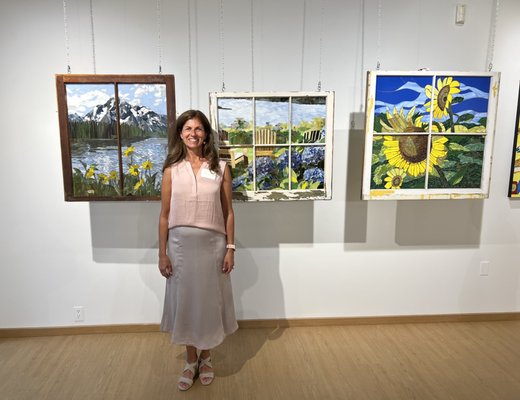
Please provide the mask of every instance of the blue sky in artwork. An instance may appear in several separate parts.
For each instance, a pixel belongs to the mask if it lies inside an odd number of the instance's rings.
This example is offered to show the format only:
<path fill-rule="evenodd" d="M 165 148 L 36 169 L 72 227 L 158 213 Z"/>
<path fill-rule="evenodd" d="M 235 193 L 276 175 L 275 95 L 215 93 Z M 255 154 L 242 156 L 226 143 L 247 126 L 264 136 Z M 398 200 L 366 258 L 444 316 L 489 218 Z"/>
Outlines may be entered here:
<path fill-rule="evenodd" d="M 115 90 L 113 84 L 66 84 L 67 101 L 68 113 L 83 116 L 93 109 L 95 106 L 106 103 L 106 101 L 114 96 Z M 134 105 L 140 105 L 145 106 L 159 114 L 166 115 L 166 88 L 164 84 L 119 84 L 119 95 L 120 99 Z"/>
<path fill-rule="evenodd" d="M 228 127 L 234 122 L 236 118 L 241 118 L 250 123 L 252 122 L 252 110 L 253 112 L 252 103 L 253 105 L 252 99 L 234 98 L 220 98 L 217 102 L 219 110 L 218 111 L 219 125 L 224 127 Z"/>
<path fill-rule="evenodd" d="M 423 114 L 423 122 L 429 121 L 429 113 L 423 105 L 430 100 L 425 93 L 425 89 L 426 85 L 431 84 L 433 76 L 378 76 L 376 83 L 375 114 L 384 113 L 388 110 L 392 112 L 395 107 L 399 111 L 402 107 L 406 112 L 416 105 L 416 112 Z M 460 92 L 453 97 L 463 97 L 465 101 L 453 105 L 453 110 L 454 114 L 459 114 L 470 113 L 474 114 L 473 120 L 467 122 L 476 122 L 483 117 L 487 117 L 487 113 L 490 85 L 490 77 L 466 76 L 454 76 L 453 79 L 460 82 Z M 436 87 L 438 79 L 444 79 L 446 76 L 438 76 L 435 80 L 434 87 Z"/>
<path fill-rule="evenodd" d="M 228 126 L 238 117 L 245 119 L 247 121 L 252 121 L 253 109 L 253 99 L 227 98 L 218 99 L 219 115 L 219 124 L 222 126 Z M 256 107 L 255 111 L 256 121 L 256 125 L 263 126 L 267 124 L 274 125 L 281 123 L 289 123 L 289 105 L 288 98 L 286 102 L 268 101 L 260 99 L 256 99 Z M 310 121 L 316 117 L 326 118 L 326 104 L 306 104 L 292 103 L 292 124 L 297 125 L 303 121 Z"/>

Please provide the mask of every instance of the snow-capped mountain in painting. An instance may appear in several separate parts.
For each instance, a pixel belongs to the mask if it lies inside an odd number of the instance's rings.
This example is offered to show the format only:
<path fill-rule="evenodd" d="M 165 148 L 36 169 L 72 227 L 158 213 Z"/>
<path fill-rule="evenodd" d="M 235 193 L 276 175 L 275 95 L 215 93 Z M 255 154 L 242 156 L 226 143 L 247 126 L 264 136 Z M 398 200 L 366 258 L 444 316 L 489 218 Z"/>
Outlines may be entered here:
<path fill-rule="evenodd" d="M 167 117 L 156 113 L 145 106 L 137 105 L 133 105 L 127 102 L 122 101 L 120 104 L 120 116 L 121 124 L 125 124 L 131 126 L 136 126 L 144 131 L 149 132 L 165 131 L 167 127 Z M 115 98 L 110 98 L 103 104 L 97 105 L 80 120 L 86 122 L 107 123 L 116 123 L 116 117 Z M 77 117 L 82 118 L 75 114 L 69 114 L 69 121 L 74 122 L 78 121 Z"/>

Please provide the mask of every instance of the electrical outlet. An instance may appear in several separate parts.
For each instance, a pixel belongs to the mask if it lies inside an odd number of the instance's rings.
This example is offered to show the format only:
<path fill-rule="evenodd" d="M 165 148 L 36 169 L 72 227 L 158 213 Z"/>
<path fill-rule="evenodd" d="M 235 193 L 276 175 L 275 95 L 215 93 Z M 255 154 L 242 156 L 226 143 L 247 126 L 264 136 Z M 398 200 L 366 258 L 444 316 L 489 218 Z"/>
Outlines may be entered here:
<path fill-rule="evenodd" d="M 84 307 L 82 306 L 77 306 L 73 307 L 73 316 L 74 322 L 83 322 L 84 320 Z"/>
<path fill-rule="evenodd" d="M 480 264 L 480 276 L 487 276 L 489 275 L 490 261 L 481 261 Z"/>

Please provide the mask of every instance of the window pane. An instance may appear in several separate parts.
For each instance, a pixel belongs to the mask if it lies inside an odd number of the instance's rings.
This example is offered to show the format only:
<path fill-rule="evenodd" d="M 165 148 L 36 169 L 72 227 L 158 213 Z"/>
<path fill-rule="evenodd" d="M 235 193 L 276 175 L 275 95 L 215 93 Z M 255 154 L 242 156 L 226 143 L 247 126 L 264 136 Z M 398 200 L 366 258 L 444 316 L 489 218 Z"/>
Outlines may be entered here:
<path fill-rule="evenodd" d="M 222 144 L 230 144 L 234 145 L 245 144 L 253 144 L 252 134 L 253 128 L 253 100 L 240 98 L 220 98 L 217 103 L 218 107 L 219 139 Z"/>
<path fill-rule="evenodd" d="M 292 131 L 291 133 L 292 143 L 324 143 L 326 134 L 325 130 L 326 114 L 326 97 L 317 97 L 307 96 L 305 97 L 293 97 L 291 115 L 292 121 Z"/>
<path fill-rule="evenodd" d="M 115 110 L 115 92 L 113 84 L 65 84 L 66 89 L 73 175 L 73 190 L 74 196 L 113 196 L 120 195 L 120 188 L 119 165 Z"/>
<path fill-rule="evenodd" d="M 438 76 L 433 90 L 433 114 L 434 120 L 442 124 L 442 130 L 453 132 L 460 132 L 485 133 L 486 131 L 490 85 L 491 77 L 451 76 Z"/>
<path fill-rule="evenodd" d="M 288 179 L 289 173 L 286 162 L 284 162 L 288 156 L 288 148 L 272 147 L 256 147 L 255 149 L 256 159 L 256 190 L 285 190 L 289 189 L 289 181 Z"/>
<path fill-rule="evenodd" d="M 225 147 L 219 149 L 219 155 L 221 159 L 227 161 L 231 168 L 232 180 L 232 185 L 233 191 L 250 191 L 254 190 L 253 179 L 253 148 L 229 148 Z"/>
<path fill-rule="evenodd" d="M 162 167 L 167 151 L 167 122 L 166 99 L 166 88 L 164 84 L 120 84 L 118 88 L 121 137 L 123 152 L 124 195 L 159 196 L 162 177 Z"/>
<path fill-rule="evenodd" d="M 297 189 L 319 189 L 324 188 L 324 172 L 325 150 L 325 146 L 298 146 L 293 148 L 291 155 L 291 165 L 295 175 Z"/>
<path fill-rule="evenodd" d="M 285 97 L 275 97 L 271 98 L 257 98 L 255 101 L 255 143 L 260 144 L 284 144 L 288 143 L 289 129 L 289 98 Z"/>
<path fill-rule="evenodd" d="M 455 135 L 434 135 L 432 138 L 432 148 L 430 152 L 430 164 L 432 168 L 429 175 L 428 188 L 480 188 L 481 186 L 483 159 L 484 155 L 485 140 L 485 136 Z"/>
<path fill-rule="evenodd" d="M 398 189 L 402 188 L 413 189 L 424 189 L 425 185 L 426 165 L 427 161 L 428 135 L 375 135 L 373 138 L 371 170 L 371 189 Z M 433 159 L 431 153 L 430 155 L 430 163 Z M 436 150 L 438 146 L 433 146 Z"/>
<path fill-rule="evenodd" d="M 425 104 L 428 100 L 426 92 L 426 86 L 432 84 L 432 76 L 378 76 L 376 80 L 374 115 L 374 124 L 373 128 L 375 132 L 391 132 L 400 133 L 424 131 L 428 131 L 429 116 L 430 114 Z"/>

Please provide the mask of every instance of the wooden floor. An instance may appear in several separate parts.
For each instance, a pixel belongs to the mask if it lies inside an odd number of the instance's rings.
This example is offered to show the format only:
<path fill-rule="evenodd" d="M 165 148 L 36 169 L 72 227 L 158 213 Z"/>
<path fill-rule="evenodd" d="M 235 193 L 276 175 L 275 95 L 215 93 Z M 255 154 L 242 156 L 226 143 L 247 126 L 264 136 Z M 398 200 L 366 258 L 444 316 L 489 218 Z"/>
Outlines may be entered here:
<path fill-rule="evenodd" d="M 503 322 L 441 323 L 357 326 L 242 329 L 230 337 L 213 352 L 216 379 L 211 386 L 203 387 L 198 380 L 188 392 L 182 393 L 176 389 L 176 379 L 183 365 L 183 347 L 171 345 L 167 334 L 155 333 L 83 335 L 70 336 L 8 339 L 0 339 L 0 399 L 62 400 L 87 399 L 91 400 L 166 399 L 347 399 L 363 400 L 396 399 L 520 400 L 520 321 Z"/>

